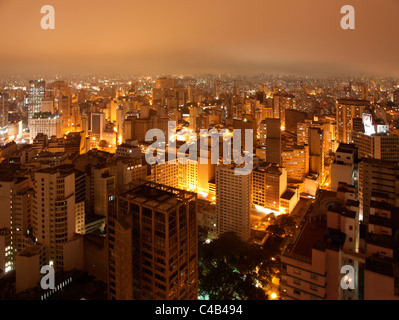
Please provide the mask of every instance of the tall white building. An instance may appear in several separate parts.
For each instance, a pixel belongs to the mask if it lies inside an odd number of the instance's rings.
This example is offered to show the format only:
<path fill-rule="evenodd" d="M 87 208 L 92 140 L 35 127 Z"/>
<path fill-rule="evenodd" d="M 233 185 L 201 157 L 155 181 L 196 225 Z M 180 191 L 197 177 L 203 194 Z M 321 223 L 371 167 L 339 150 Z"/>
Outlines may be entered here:
<path fill-rule="evenodd" d="M 251 184 L 251 174 L 247 175 L 239 175 L 235 174 L 235 165 L 221 165 L 216 168 L 215 178 L 216 182 L 216 213 L 218 217 L 218 236 L 226 232 L 235 232 L 242 240 L 247 241 L 250 236 L 250 222 Z"/>
<path fill-rule="evenodd" d="M 62 131 L 62 117 L 59 115 L 52 115 L 48 113 L 38 113 L 33 116 L 33 118 L 29 119 L 30 140 L 33 141 L 34 138 L 40 133 L 46 134 L 49 139 L 51 136 L 55 136 L 58 138 L 62 137 L 63 132 Z"/>
<path fill-rule="evenodd" d="M 357 148 L 352 144 L 345 144 L 341 143 L 337 149 L 334 162 L 331 165 L 331 190 L 336 191 L 340 182 L 342 182 L 351 185 L 355 185 L 355 179 L 357 174 L 356 169 Z"/>
<path fill-rule="evenodd" d="M 55 270 L 61 270 L 70 269 L 66 266 L 79 266 L 79 260 L 82 254 L 76 247 L 71 249 L 71 244 L 76 238 L 76 231 L 81 228 L 77 225 L 77 221 L 81 221 L 80 217 L 82 204 L 75 201 L 75 170 L 61 170 L 56 167 L 39 170 L 35 174 L 35 180 L 34 185 L 35 195 L 33 201 L 32 219 L 33 235 L 38 243 L 43 244 L 46 249 L 47 262 L 54 265 Z"/>

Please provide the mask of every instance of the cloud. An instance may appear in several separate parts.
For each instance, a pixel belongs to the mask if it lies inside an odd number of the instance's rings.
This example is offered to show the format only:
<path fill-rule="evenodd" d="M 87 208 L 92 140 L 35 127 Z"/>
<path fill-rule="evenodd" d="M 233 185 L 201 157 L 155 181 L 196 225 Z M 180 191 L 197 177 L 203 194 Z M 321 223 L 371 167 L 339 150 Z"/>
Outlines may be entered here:
<path fill-rule="evenodd" d="M 154 0 L 139 1 L 133 0 L 98 0 L 94 3 L 74 0 L 54 3 L 56 14 L 56 31 L 45 31 L 40 29 L 40 9 L 43 4 L 41 0 L 0 0 L 0 36 L 2 43 L 0 54 L 0 69 L 2 73 L 37 72 L 58 72 L 185 73 L 213 72 L 218 73 L 255 73 L 262 72 L 324 75 L 343 72 L 378 73 L 399 76 L 399 62 L 397 58 L 399 42 L 394 40 L 396 31 L 391 21 L 395 21 L 398 5 L 395 1 L 380 1 L 364 0 L 354 5 L 356 12 L 356 31 L 345 31 L 340 28 L 340 7 L 346 3 L 342 0 L 287 0 L 275 1 L 253 0 L 206 0 L 200 1 L 172 0 L 168 1 Z"/>

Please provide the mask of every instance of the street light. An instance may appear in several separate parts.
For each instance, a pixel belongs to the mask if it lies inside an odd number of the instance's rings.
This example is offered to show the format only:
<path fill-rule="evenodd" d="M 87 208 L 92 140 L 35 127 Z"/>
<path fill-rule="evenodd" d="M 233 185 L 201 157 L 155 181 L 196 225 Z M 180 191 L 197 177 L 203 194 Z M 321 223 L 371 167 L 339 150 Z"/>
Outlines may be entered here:
<path fill-rule="evenodd" d="M 270 294 L 270 297 L 272 300 L 276 300 L 277 298 L 277 293 L 273 292 Z"/>

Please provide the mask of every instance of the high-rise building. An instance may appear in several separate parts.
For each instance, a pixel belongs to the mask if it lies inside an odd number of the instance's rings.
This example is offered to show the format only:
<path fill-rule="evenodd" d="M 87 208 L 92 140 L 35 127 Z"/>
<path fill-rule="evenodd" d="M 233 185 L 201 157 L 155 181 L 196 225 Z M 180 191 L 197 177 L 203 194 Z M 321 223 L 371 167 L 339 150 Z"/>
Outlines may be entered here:
<path fill-rule="evenodd" d="M 90 125 L 91 131 L 91 135 L 95 138 L 99 140 L 101 140 L 103 138 L 103 134 L 105 127 L 105 113 L 91 113 L 91 127 Z"/>
<path fill-rule="evenodd" d="M 296 109 L 296 100 L 295 96 L 291 94 L 281 93 L 275 93 L 273 96 L 273 118 L 279 118 L 281 121 L 281 126 L 285 128 L 285 110 L 288 109 Z"/>
<path fill-rule="evenodd" d="M 399 225 L 399 208 L 386 203 L 384 200 L 378 200 L 378 197 L 374 197 L 370 204 L 370 212 L 368 224 L 366 228 L 365 247 L 360 248 L 365 252 L 366 258 L 362 269 L 360 267 L 358 272 L 363 280 L 362 287 L 357 289 L 365 300 L 399 300 L 399 285 L 397 279 L 397 272 L 399 265 L 397 259 L 397 251 L 398 241 L 396 236 Z"/>
<path fill-rule="evenodd" d="M 324 142 L 323 131 L 318 128 L 308 128 L 309 136 L 309 169 L 311 173 L 316 173 L 320 176 L 324 176 Z"/>
<path fill-rule="evenodd" d="M 280 119 L 266 118 L 265 120 L 261 121 L 260 126 L 260 146 L 266 147 L 266 161 L 281 164 L 281 124 Z"/>
<path fill-rule="evenodd" d="M 7 273 L 13 269 L 14 268 L 13 253 L 11 241 L 11 232 L 9 228 L 0 228 L 0 279 Z"/>
<path fill-rule="evenodd" d="M 149 182 L 135 184 L 128 185 L 122 190 L 110 194 L 109 199 L 108 234 L 108 249 L 109 253 L 108 294 L 109 299 L 124 300 L 128 299 L 147 300 L 196 300 L 198 295 L 198 263 L 197 194 Z"/>
<path fill-rule="evenodd" d="M 129 158 L 123 157 L 125 158 L 120 158 L 110 163 L 110 174 L 115 177 L 115 188 L 119 188 L 125 185 L 133 182 L 137 180 L 143 180 L 147 179 L 148 173 L 147 165 L 142 164 L 144 160 L 140 158 Z"/>
<path fill-rule="evenodd" d="M 297 236 L 287 243 L 281 257 L 282 267 L 280 285 L 280 291 L 283 299 L 316 300 L 399 300 L 399 286 L 397 280 L 397 274 L 398 262 L 396 256 L 398 242 L 394 232 L 398 227 L 399 208 L 391 205 L 376 192 L 372 196 L 369 208 L 369 217 L 367 221 L 362 220 L 360 204 L 356 199 L 355 187 L 340 182 L 336 193 L 332 192 L 322 191 L 313 206 L 308 209 Z M 330 203 L 328 207 L 323 206 L 326 202 Z"/>
<path fill-rule="evenodd" d="M 139 119 L 135 117 L 128 117 L 124 122 L 124 136 L 125 140 L 129 139 L 141 141 L 145 141 L 145 136 L 149 129 L 159 129 L 163 131 L 166 138 L 168 130 L 168 118 L 162 118 L 151 116 L 150 118 L 144 119 Z"/>
<path fill-rule="evenodd" d="M 172 78 L 163 77 L 161 78 L 156 79 L 155 86 L 156 89 L 170 89 L 176 87 L 176 79 Z"/>
<path fill-rule="evenodd" d="M 50 98 L 46 98 L 41 101 L 41 108 L 40 112 L 43 113 L 48 113 L 53 114 L 55 112 L 54 99 Z"/>
<path fill-rule="evenodd" d="M 179 186 L 179 172 L 179 165 L 172 161 L 169 161 L 162 164 L 151 165 L 151 172 L 149 180 L 154 182 L 176 188 L 180 187 Z"/>
<path fill-rule="evenodd" d="M 108 211 L 108 193 L 113 190 L 116 186 L 116 179 L 115 175 L 111 171 L 110 166 L 105 164 L 99 164 L 92 167 L 90 179 L 91 186 L 90 190 L 92 199 L 92 206 L 95 214 L 100 216 L 107 217 Z"/>
<path fill-rule="evenodd" d="M 255 146 L 257 142 L 257 123 L 255 119 L 249 114 L 243 114 L 242 119 L 243 120 L 239 120 L 233 119 L 233 128 L 235 129 L 239 129 L 241 133 L 241 144 L 243 148 L 245 144 L 246 134 L 246 130 L 252 130 L 252 140 L 253 146 Z"/>
<path fill-rule="evenodd" d="M 240 97 L 241 93 L 240 90 L 240 85 L 238 81 L 236 80 L 234 80 L 233 90 L 232 94 L 233 92 L 233 96 L 238 97 Z"/>
<path fill-rule="evenodd" d="M 243 241 L 247 241 L 250 236 L 250 218 L 251 186 L 251 175 L 235 175 L 235 165 L 221 165 L 216 168 L 215 176 L 216 184 L 216 215 L 217 213 L 219 223 L 218 228 L 218 234 L 220 235 L 226 232 L 235 232 Z"/>
<path fill-rule="evenodd" d="M 289 132 L 296 133 L 297 133 L 297 124 L 299 123 L 303 123 L 307 117 L 307 113 L 298 110 L 292 109 L 285 109 L 285 119 L 284 130 Z"/>
<path fill-rule="evenodd" d="M 221 81 L 219 80 L 215 80 L 214 85 L 214 97 L 217 99 L 219 99 L 220 89 Z"/>
<path fill-rule="evenodd" d="M 197 118 L 198 118 L 200 114 L 200 110 L 199 108 L 195 106 L 191 106 L 189 110 L 189 116 L 190 114 L 189 121 L 189 128 L 195 131 L 197 131 Z M 202 129 L 206 129 L 208 128 L 204 128 Z"/>
<path fill-rule="evenodd" d="M 373 197 L 379 200 L 381 200 L 393 206 L 399 207 L 399 186 L 397 177 L 399 176 L 399 163 L 396 161 L 390 161 L 368 158 L 364 158 L 359 163 L 359 196 L 361 216 L 361 220 L 367 223 L 370 215 L 370 205 Z"/>
<path fill-rule="evenodd" d="M 396 89 L 394 92 L 394 102 L 395 104 L 399 104 L 399 89 Z"/>
<path fill-rule="evenodd" d="M 251 200 L 253 205 L 268 209 L 280 213 L 280 198 L 287 188 L 287 172 L 285 168 L 281 167 L 274 163 L 263 162 L 252 171 L 252 195 Z"/>
<path fill-rule="evenodd" d="M 45 97 L 45 86 L 46 84 L 44 80 L 30 80 L 27 89 L 27 100 L 28 118 L 32 118 L 34 114 L 40 112 L 41 110 L 41 102 Z"/>
<path fill-rule="evenodd" d="M 282 152 L 282 165 L 287 171 L 287 180 L 290 182 L 302 182 L 309 173 L 309 146 L 307 145 L 298 146 L 297 144 L 293 146 L 287 146 L 283 147 Z"/>
<path fill-rule="evenodd" d="M 361 88 L 361 99 L 364 100 L 369 100 L 369 88 L 367 83 L 362 83 Z"/>
<path fill-rule="evenodd" d="M 45 134 L 49 139 L 53 136 L 58 138 L 62 137 L 62 133 L 63 119 L 60 115 L 56 114 L 44 113 L 35 113 L 29 121 L 29 127 L 30 131 L 29 134 L 31 142 L 39 134 Z"/>
<path fill-rule="evenodd" d="M 331 165 L 331 190 L 336 192 L 340 182 L 348 184 L 353 185 L 357 184 L 358 176 L 357 160 L 358 156 L 357 153 L 358 151 L 354 144 L 345 144 L 341 143 L 336 151 L 334 162 Z"/>
<path fill-rule="evenodd" d="M 281 260 L 282 267 L 281 268 L 280 293 L 283 300 L 334 300 L 338 299 L 338 281 L 339 277 L 338 264 L 338 252 L 335 251 L 333 245 L 327 246 L 316 245 L 323 241 L 327 223 L 325 215 L 320 215 L 307 219 L 303 226 L 300 234 L 293 243 L 289 243 L 282 253 Z M 331 282 L 330 278 L 337 281 Z"/>
<path fill-rule="evenodd" d="M 12 253 L 10 253 L 10 257 L 15 257 L 18 253 L 31 243 L 26 235 L 31 226 L 32 204 L 33 192 L 31 179 L 28 177 L 8 178 L 3 175 L 3 177 L 0 181 L 0 205 L 2 209 L 0 220 L 0 228 L 6 228 L 10 230 L 10 236 L 12 243 Z M 12 258 L 10 267 L 14 268 L 13 260 Z"/>
<path fill-rule="evenodd" d="M 71 93 L 71 89 L 66 81 L 55 81 L 53 82 L 48 84 L 46 88 L 46 98 L 50 98 L 59 100 L 62 96 L 69 96 Z"/>
<path fill-rule="evenodd" d="M 77 175 L 72 168 L 54 167 L 40 170 L 35 173 L 33 208 L 32 217 L 33 236 L 35 237 L 37 242 L 45 246 L 47 260 L 54 266 L 55 270 L 67 270 L 74 267 L 79 267 L 82 263 L 82 252 L 73 247 L 74 240 L 76 240 L 75 235 L 80 227 L 79 222 L 82 222 L 81 215 L 84 214 L 84 200 L 85 196 L 78 194 L 86 191 L 85 188 L 76 183 Z M 82 202 L 75 202 L 78 196 Z M 85 182 L 85 177 L 81 181 Z"/>
<path fill-rule="evenodd" d="M 298 236 L 291 239 L 287 244 L 282 253 L 281 260 L 282 264 L 280 286 L 280 292 L 283 300 L 333 300 L 344 299 L 344 292 L 340 285 L 341 279 L 346 275 L 340 274 L 341 266 L 348 264 L 358 269 L 358 260 L 363 257 L 356 248 L 358 242 L 355 235 L 359 233 L 358 216 L 358 202 L 351 199 L 345 201 L 347 197 L 345 191 L 339 199 L 336 192 L 322 190 L 317 200 L 308 210 L 297 234 Z M 355 290 L 347 290 L 349 295 L 345 299 L 357 299 Z M 357 276 L 348 280 L 354 282 L 357 287 L 361 280 Z M 327 210 L 322 204 L 328 200 L 330 205 Z M 353 189 L 347 191 L 353 194 Z"/>
<path fill-rule="evenodd" d="M 62 114 L 64 121 L 64 126 L 68 126 L 71 118 L 71 96 L 60 96 L 58 102 L 58 113 L 61 114 Z"/>
<path fill-rule="evenodd" d="M 273 108 L 269 107 L 263 106 L 261 108 L 261 119 L 263 120 L 267 118 L 273 118 Z"/>
<path fill-rule="evenodd" d="M 199 239 L 200 241 L 213 240 L 218 237 L 218 227 L 217 229 L 218 222 L 218 218 L 216 212 L 215 203 L 202 199 L 198 199 L 198 217 Z"/>
<path fill-rule="evenodd" d="M 189 85 L 187 88 L 187 102 L 198 103 L 200 103 L 202 100 L 202 94 L 201 89 L 194 85 Z"/>
<path fill-rule="evenodd" d="M 336 105 L 336 113 L 337 135 L 337 141 L 345 143 L 352 143 L 353 120 L 355 118 L 362 118 L 364 112 L 368 111 L 371 107 L 369 101 L 365 100 L 338 99 Z"/>
<path fill-rule="evenodd" d="M 2 92 L 0 92 L 0 128 L 1 128 L 5 127 L 8 123 L 8 104 L 6 100 L 6 94 Z"/>
<path fill-rule="evenodd" d="M 389 126 L 383 122 L 379 123 L 375 123 L 371 114 L 365 113 L 362 118 L 361 121 L 362 130 L 354 130 L 352 137 L 354 143 L 358 149 L 359 158 L 368 157 L 385 160 L 395 161 L 399 161 L 399 136 L 390 133 Z"/>

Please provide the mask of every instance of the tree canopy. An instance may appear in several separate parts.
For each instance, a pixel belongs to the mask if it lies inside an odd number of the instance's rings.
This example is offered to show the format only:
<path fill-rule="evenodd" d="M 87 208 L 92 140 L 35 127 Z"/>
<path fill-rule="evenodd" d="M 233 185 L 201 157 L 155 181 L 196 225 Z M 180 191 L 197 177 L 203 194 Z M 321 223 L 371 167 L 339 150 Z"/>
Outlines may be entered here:
<path fill-rule="evenodd" d="M 107 141 L 103 140 L 100 140 L 98 144 L 98 147 L 102 149 L 107 147 L 108 145 Z"/>
<path fill-rule="evenodd" d="M 296 222 L 294 218 L 290 215 L 288 214 L 282 214 L 273 219 L 267 229 L 268 232 L 275 236 L 283 238 L 293 236 L 296 231 Z"/>
<path fill-rule="evenodd" d="M 233 300 L 237 299 L 246 300 L 264 300 L 268 297 L 262 287 L 266 285 L 271 279 L 274 273 L 278 268 L 279 262 L 273 256 L 277 255 L 278 248 L 271 249 L 266 247 L 262 248 L 255 245 L 250 245 L 243 241 L 234 233 L 230 232 L 223 234 L 217 239 L 207 244 L 201 244 L 199 250 L 200 259 L 199 274 L 199 291 L 202 296 L 208 295 L 210 300 Z"/>

